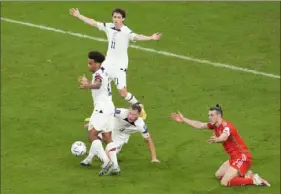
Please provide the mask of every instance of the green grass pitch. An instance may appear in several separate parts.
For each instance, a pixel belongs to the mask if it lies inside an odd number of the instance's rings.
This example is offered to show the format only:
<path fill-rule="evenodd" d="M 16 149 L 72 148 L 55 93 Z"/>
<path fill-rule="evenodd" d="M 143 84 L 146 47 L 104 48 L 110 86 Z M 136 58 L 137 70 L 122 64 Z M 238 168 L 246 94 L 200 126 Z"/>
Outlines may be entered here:
<path fill-rule="evenodd" d="M 79 162 L 83 159 L 73 157 L 70 152 L 70 145 L 77 140 L 86 141 L 86 132 L 83 128 L 83 119 L 92 112 L 92 101 L 90 92 L 78 89 L 77 76 L 85 73 L 90 76 L 87 67 L 87 52 L 95 49 L 105 52 L 107 47 L 106 43 L 66 35 L 2 21 L 1 26 L 1 153 L 1 194 L 8 194 L 138 194 L 271 194 L 280 194 L 280 80 L 259 75 L 210 66 L 198 63 L 129 48 L 129 60 L 128 87 L 145 105 L 148 116 L 147 123 L 155 143 L 160 164 L 151 164 L 147 148 L 141 136 L 134 135 L 119 156 L 122 172 L 120 177 L 97 177 L 101 165 L 97 160 L 90 169 L 80 167 Z M 280 74 L 280 4 L 272 2 L 240 2 L 234 3 L 210 2 L 50 2 L 2 2 L 1 11 L 2 17 L 68 30 L 97 37 L 106 38 L 102 31 L 95 30 L 68 15 L 68 8 L 78 7 L 82 13 L 101 21 L 110 21 L 112 8 L 123 7 L 128 13 L 126 24 L 136 32 L 149 35 L 158 31 L 163 32 L 163 39 L 158 42 L 135 43 L 137 45 L 193 57 L 247 68 L 274 74 Z M 197 131 L 191 127 L 177 124 L 168 118 L 170 112 L 180 110 L 185 116 L 200 120 L 206 120 L 208 107 L 218 103 L 224 107 L 225 119 L 233 122 L 246 142 L 254 157 L 252 169 L 264 177 L 272 184 L 271 188 L 248 186 L 250 187 L 223 188 L 214 177 L 215 170 L 228 158 L 221 146 L 206 144 L 211 132 Z M 120 98 L 114 88 L 114 101 L 117 107 L 126 107 L 127 103 Z"/>

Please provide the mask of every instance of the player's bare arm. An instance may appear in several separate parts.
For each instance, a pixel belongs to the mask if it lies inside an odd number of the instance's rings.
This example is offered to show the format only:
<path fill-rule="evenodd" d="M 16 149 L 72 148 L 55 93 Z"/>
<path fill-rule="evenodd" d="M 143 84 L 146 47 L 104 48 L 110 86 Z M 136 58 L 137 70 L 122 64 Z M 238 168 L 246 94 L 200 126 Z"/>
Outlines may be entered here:
<path fill-rule="evenodd" d="M 87 24 L 91 26 L 97 27 L 97 23 L 99 23 L 95 20 L 82 15 L 80 13 L 78 9 L 79 8 L 71 8 L 69 11 L 70 15 L 71 15 L 79 19 Z"/>
<path fill-rule="evenodd" d="M 151 156 L 151 162 L 155 163 L 159 163 L 161 162 L 157 159 L 155 147 L 153 141 L 151 137 L 148 137 L 144 139 L 146 140 Z"/>
<path fill-rule="evenodd" d="M 135 41 L 143 41 L 156 40 L 160 40 L 160 39 L 162 35 L 163 34 L 156 32 L 158 33 L 155 33 L 151 36 L 139 35 L 138 33 L 134 38 Z"/>
<path fill-rule="evenodd" d="M 225 142 L 228 138 L 228 137 L 227 133 L 223 133 L 218 137 L 214 136 L 210 136 L 212 137 L 208 140 L 208 143 L 221 143 Z"/>
<path fill-rule="evenodd" d="M 207 129 L 208 127 L 207 128 L 207 123 L 205 123 L 198 121 L 193 120 L 186 118 L 179 112 L 177 113 L 171 113 L 170 117 L 174 120 L 180 123 L 184 123 L 189 125 L 195 128 L 200 129 Z"/>
<path fill-rule="evenodd" d="M 85 89 L 99 89 L 101 87 L 102 81 L 101 79 L 97 79 L 93 82 L 95 83 L 90 83 L 87 78 L 83 75 L 84 76 L 79 76 L 78 81 L 80 84 L 80 88 Z"/>

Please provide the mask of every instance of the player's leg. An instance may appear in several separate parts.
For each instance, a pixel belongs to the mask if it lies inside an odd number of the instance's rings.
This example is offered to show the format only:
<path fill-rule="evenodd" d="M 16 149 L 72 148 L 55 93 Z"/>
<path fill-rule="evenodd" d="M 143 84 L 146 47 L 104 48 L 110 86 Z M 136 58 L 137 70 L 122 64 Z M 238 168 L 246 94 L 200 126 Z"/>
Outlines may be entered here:
<path fill-rule="evenodd" d="M 117 72 L 115 72 L 115 76 L 114 81 L 117 88 L 119 92 L 119 95 L 126 100 L 131 104 L 139 103 L 139 102 L 134 95 L 127 91 L 126 74 L 126 70 L 122 69 L 121 69 Z M 142 108 L 142 113 L 141 111 L 140 117 L 144 119 L 145 120 L 147 116 L 145 110 L 144 111 L 144 106 L 141 104 L 140 104 Z"/>
<path fill-rule="evenodd" d="M 230 167 L 229 160 L 228 160 L 224 162 L 216 172 L 215 175 L 218 179 L 221 179 L 225 174 L 229 167 Z"/>
<path fill-rule="evenodd" d="M 111 137 L 111 133 L 104 133 L 103 135 L 103 139 L 108 139 L 105 141 L 109 142 L 106 147 L 105 149 L 110 159 L 113 163 L 113 166 L 111 170 L 110 171 L 111 174 L 119 174 L 120 172 L 120 170 L 117 158 L 117 149 L 118 145 L 117 145 L 112 141 Z M 103 173 L 102 170 L 101 173 Z"/>
<path fill-rule="evenodd" d="M 226 172 L 221 181 L 221 184 L 225 186 L 233 186 L 252 185 L 259 185 L 270 186 L 270 184 L 266 181 L 260 177 L 256 174 L 251 176 L 245 176 L 246 172 L 250 169 L 251 165 L 251 160 L 247 160 L 247 158 L 245 155 L 241 155 L 243 156 L 239 159 L 234 160 L 230 160 L 230 165 L 231 165 Z"/>
<path fill-rule="evenodd" d="M 80 164 L 83 166 L 90 166 L 95 155 L 96 156 L 104 163 L 105 166 L 110 161 L 102 145 L 101 133 L 98 131 L 92 126 L 90 126 L 89 131 L 88 139 L 91 144 L 88 155 Z"/>
<path fill-rule="evenodd" d="M 102 146 L 102 139 L 101 134 L 102 130 L 101 130 L 103 127 L 106 119 L 102 119 L 103 117 L 103 115 L 102 115 L 96 111 L 94 111 L 91 117 L 90 121 L 88 125 L 88 129 L 89 133 L 88 137 L 90 144 L 91 142 L 91 147 L 90 147 L 88 156 L 81 162 L 81 165 L 86 166 L 90 165 L 92 162 L 94 156 L 98 156 L 100 159 L 104 164 L 103 166 L 107 165 L 110 161 L 108 157 L 105 152 L 104 148 Z"/>

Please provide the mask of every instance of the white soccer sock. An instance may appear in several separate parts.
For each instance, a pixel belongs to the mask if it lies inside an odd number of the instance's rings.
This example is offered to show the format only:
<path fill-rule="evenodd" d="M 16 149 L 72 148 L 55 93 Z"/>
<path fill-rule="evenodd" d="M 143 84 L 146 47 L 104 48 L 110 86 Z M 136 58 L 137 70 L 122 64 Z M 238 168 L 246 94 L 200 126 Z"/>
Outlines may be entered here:
<path fill-rule="evenodd" d="M 125 96 L 125 100 L 127 100 L 130 104 L 134 104 L 138 102 L 138 100 L 134 97 L 136 96 L 134 96 L 130 93 L 128 91 L 126 98 Z"/>
<path fill-rule="evenodd" d="M 108 156 L 107 156 L 105 151 L 100 140 L 94 140 L 92 143 L 92 144 L 89 151 L 89 156 L 91 159 L 92 160 L 95 155 L 99 157 L 99 158 L 104 164 L 105 166 L 109 161 L 109 160 Z"/>
<path fill-rule="evenodd" d="M 107 144 L 106 149 L 107 152 L 110 158 L 110 159 L 113 163 L 115 168 L 117 168 L 119 166 L 118 163 L 117 159 L 116 146 L 114 142 L 111 142 Z"/>

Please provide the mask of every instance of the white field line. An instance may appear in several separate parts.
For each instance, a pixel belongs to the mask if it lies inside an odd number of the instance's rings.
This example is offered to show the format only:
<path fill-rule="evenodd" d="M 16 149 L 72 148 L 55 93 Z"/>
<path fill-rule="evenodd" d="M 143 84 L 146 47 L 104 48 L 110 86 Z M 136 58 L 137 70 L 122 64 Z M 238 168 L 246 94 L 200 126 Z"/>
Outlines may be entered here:
<path fill-rule="evenodd" d="M 225 68 L 237 71 L 245 72 L 258 75 L 279 79 L 281 78 L 280 75 L 272 74 L 241 67 L 235 66 L 230 64 L 226 64 L 214 62 L 208 60 L 200 59 L 195 58 L 177 54 L 172 53 L 165 51 L 160 51 L 153 49 L 134 45 L 130 45 L 131 48 L 133 48 L 144 51 L 154 53 L 161 55 L 177 58 L 202 64 L 203 64 L 216 67 Z M 49 27 L 41 25 L 32 24 L 32 23 L 15 20 L 7 18 L 1 17 L 1 20 L 6 22 L 24 25 L 27 26 L 37 28 L 44 30 L 56 32 L 64 34 L 66 34 L 78 37 L 83 38 L 94 40 L 100 42 L 107 42 L 107 40 L 102 38 L 95 37 L 82 34 L 69 31 L 65 31 L 60 29 Z"/>

